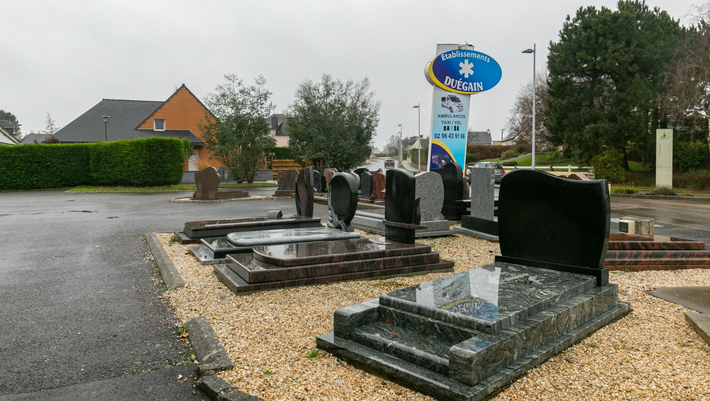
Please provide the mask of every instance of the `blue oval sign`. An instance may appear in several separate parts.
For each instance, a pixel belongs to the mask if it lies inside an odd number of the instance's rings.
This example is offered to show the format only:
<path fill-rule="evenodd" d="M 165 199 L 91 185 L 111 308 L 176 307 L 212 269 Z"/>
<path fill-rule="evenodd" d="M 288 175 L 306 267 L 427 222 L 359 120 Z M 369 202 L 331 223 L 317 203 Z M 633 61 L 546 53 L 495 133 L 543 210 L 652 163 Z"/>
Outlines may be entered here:
<path fill-rule="evenodd" d="M 431 82 L 445 90 L 462 94 L 473 94 L 489 90 L 500 82 L 502 75 L 502 70 L 499 64 L 491 57 L 483 53 L 471 50 L 452 50 L 440 54 L 429 64 L 428 73 Z"/>

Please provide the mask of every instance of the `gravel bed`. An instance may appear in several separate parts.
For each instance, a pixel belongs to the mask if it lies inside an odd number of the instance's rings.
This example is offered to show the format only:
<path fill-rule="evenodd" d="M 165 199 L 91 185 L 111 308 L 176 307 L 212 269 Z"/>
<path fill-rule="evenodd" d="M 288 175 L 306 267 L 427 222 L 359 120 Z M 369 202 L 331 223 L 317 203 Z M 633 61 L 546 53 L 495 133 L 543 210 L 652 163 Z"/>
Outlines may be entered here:
<path fill-rule="evenodd" d="M 376 298 L 383 293 L 442 277 L 447 274 L 431 274 L 382 280 L 367 280 L 274 290 L 237 297 L 215 277 L 212 266 L 201 266 L 189 253 L 188 246 L 170 242 L 171 233 L 157 235 L 187 285 L 165 294 L 181 324 L 199 315 L 207 318 L 236 366 L 232 371 L 218 373 L 220 377 L 240 390 L 268 400 L 427 400 L 431 398 L 357 369 L 323 351 L 316 350 L 315 341 L 316 336 L 332 331 L 333 312 L 337 309 Z M 493 400 L 590 400 L 618 399 L 631 400 L 710 400 L 710 347 L 685 322 L 683 312 L 689 310 L 648 295 L 646 291 L 657 287 L 710 286 L 710 270 L 693 269 L 673 271 L 613 272 L 609 280 L 620 285 L 620 299 L 631 303 L 633 312 L 530 371 L 496 396 Z M 430 245 L 445 259 L 455 261 L 455 271 L 459 272 L 491 263 L 499 250 L 498 244 L 465 236 L 419 240 Z"/>

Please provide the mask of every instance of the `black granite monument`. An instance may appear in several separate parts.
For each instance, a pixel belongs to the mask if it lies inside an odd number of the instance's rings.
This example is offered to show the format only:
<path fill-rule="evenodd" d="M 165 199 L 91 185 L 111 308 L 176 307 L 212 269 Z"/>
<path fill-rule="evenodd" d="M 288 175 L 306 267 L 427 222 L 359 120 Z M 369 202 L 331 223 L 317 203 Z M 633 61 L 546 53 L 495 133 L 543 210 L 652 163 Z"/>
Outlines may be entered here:
<path fill-rule="evenodd" d="M 605 180 L 584 182 L 562 179 L 534 171 L 520 171 L 509 174 L 500 185 L 500 241 L 502 254 L 491 264 L 385 294 L 374 300 L 337 310 L 334 315 L 334 332 L 317 337 L 317 346 L 352 364 L 440 400 L 485 400 L 529 370 L 606 325 L 630 312 L 629 304 L 618 300 L 618 287 L 607 282 L 606 270 L 602 266 L 605 245 L 609 234 L 609 200 Z"/>
<path fill-rule="evenodd" d="M 421 218 L 420 205 L 420 199 L 416 197 L 416 180 L 412 174 L 402 170 L 394 169 L 386 171 L 386 180 L 385 219 L 384 221 L 385 231 L 385 237 L 390 240 L 405 243 L 415 243 L 415 230 L 427 228 L 420 225 Z"/>
<path fill-rule="evenodd" d="M 314 175 L 315 171 L 310 167 L 306 167 L 300 171 L 297 177 L 295 189 L 296 209 L 298 216 L 307 217 L 313 217 L 314 197 L 315 190 L 314 186 L 315 179 Z"/>
<path fill-rule="evenodd" d="M 465 214 L 467 208 L 470 203 L 463 200 L 463 196 L 464 184 L 462 168 L 456 163 L 448 163 L 442 168 L 430 170 L 441 175 L 444 186 L 444 204 L 441 211 L 445 218 L 449 220 L 461 220 L 461 216 Z"/>
<path fill-rule="evenodd" d="M 327 226 L 333 228 L 338 228 L 348 232 L 354 231 L 351 223 L 357 209 L 358 195 L 357 183 L 350 173 L 335 173 L 330 181 L 328 188 L 328 202 L 329 214 Z"/>

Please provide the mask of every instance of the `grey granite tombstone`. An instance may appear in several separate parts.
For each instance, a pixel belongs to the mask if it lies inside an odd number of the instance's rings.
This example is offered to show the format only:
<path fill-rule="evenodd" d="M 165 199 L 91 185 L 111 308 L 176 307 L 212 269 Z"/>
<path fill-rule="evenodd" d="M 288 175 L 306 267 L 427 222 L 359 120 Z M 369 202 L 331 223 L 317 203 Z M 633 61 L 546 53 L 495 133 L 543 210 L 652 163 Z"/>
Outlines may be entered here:
<path fill-rule="evenodd" d="M 471 200 L 470 215 L 465 215 L 461 217 L 461 227 L 454 227 L 455 231 L 493 241 L 498 241 L 498 223 L 495 214 L 495 180 L 494 169 L 484 168 L 472 168 L 469 174 Z"/>
<path fill-rule="evenodd" d="M 305 217 L 313 217 L 314 199 L 314 170 L 310 167 L 305 167 L 298 175 L 295 190 L 295 198 L 297 215 Z"/>
<path fill-rule="evenodd" d="M 348 173 L 335 173 L 328 187 L 328 202 L 329 214 L 327 226 L 333 228 L 338 228 L 350 232 L 354 231 L 351 223 L 357 209 L 358 197 L 358 193 L 355 179 Z"/>
<path fill-rule="evenodd" d="M 372 189 L 373 181 L 372 174 L 368 171 L 361 173 L 361 186 L 360 197 L 361 199 L 370 200 L 372 193 Z"/>
<path fill-rule="evenodd" d="M 351 176 L 355 179 L 358 190 L 360 189 L 360 186 L 361 180 L 359 175 L 353 172 L 350 172 Z"/>
<path fill-rule="evenodd" d="M 440 175 L 432 172 L 424 172 L 414 176 L 416 181 L 415 198 L 420 199 L 421 224 L 427 228 L 416 230 L 416 238 L 452 235 L 450 227 L 449 221 L 445 219 L 441 212 L 444 199 L 444 192 L 443 183 Z"/>
<path fill-rule="evenodd" d="M 274 196 L 289 196 L 293 195 L 295 191 L 296 181 L 299 171 L 294 169 L 293 170 L 279 171 L 277 180 L 278 182 L 278 188 L 275 192 Z"/>

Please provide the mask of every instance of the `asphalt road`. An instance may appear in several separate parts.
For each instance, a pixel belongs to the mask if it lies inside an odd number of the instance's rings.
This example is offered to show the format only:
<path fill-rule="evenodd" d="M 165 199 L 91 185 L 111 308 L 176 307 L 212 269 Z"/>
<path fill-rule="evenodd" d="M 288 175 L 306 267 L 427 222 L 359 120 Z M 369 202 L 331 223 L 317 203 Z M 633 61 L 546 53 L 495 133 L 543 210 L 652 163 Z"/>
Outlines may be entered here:
<path fill-rule="evenodd" d="M 657 221 L 680 226 L 685 226 L 701 228 L 710 230 L 710 200 L 703 202 L 695 202 L 671 197 L 662 199 L 646 199 L 627 197 L 611 196 L 611 203 L 612 212 L 619 216 L 631 215 L 652 218 Z"/>
<path fill-rule="evenodd" d="M 199 400 L 205 398 L 199 393 L 193 394 L 192 379 L 178 383 L 178 375 L 188 376 L 194 372 L 193 365 L 165 367 L 189 360 L 189 350 L 175 335 L 175 319 L 165 302 L 159 298 L 164 288 L 158 283 L 154 264 L 148 261 L 143 233 L 181 231 L 184 221 L 264 216 L 268 210 L 281 209 L 287 216 L 295 213 L 294 200 L 240 201 L 217 203 L 170 203 L 170 199 L 189 194 L 70 194 L 54 191 L 0 193 L 0 319 L 3 323 L 0 334 L 0 400 L 65 400 L 103 399 Z M 324 217 L 327 212 L 326 206 L 315 204 L 315 215 Z M 249 190 L 253 194 L 274 192 L 273 188 L 264 190 Z"/>

